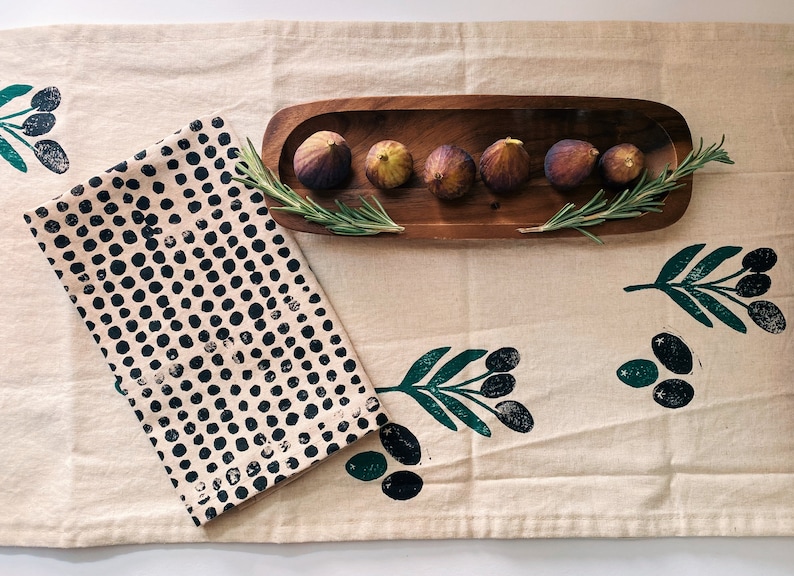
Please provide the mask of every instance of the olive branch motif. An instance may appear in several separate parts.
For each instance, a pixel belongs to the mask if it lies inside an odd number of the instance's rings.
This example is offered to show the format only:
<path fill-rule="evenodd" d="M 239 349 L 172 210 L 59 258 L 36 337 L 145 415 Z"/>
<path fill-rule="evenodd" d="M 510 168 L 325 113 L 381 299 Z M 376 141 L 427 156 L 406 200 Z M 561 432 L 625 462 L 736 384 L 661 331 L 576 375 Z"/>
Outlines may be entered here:
<path fill-rule="evenodd" d="M 40 139 L 32 145 L 27 137 L 37 137 L 49 133 L 57 120 L 52 112 L 61 104 L 61 94 L 57 87 L 51 86 L 38 91 L 31 97 L 30 106 L 16 112 L 0 116 L 0 130 L 29 149 L 40 163 L 49 170 L 58 174 L 66 172 L 69 167 L 69 158 L 59 143 L 51 139 Z M 29 169 L 24 159 L 7 138 L 0 135 L 0 156 L 10 163 L 12 167 L 24 173 Z M 0 108 L 10 102 L 29 93 L 33 86 L 15 83 L 0 90 Z M 15 118 L 20 118 L 26 116 L 20 125 Z"/>
<path fill-rule="evenodd" d="M 712 280 L 707 278 L 726 261 L 740 253 L 743 248 L 735 246 L 724 246 L 711 251 L 690 267 L 695 258 L 705 248 L 705 244 L 695 244 L 682 249 L 668 260 L 653 283 L 633 285 L 623 288 L 627 292 L 649 289 L 657 289 L 668 295 L 673 301 L 697 321 L 708 327 L 713 327 L 713 321 L 707 313 L 731 328 L 741 333 L 747 333 L 746 324 L 725 304 L 732 303 L 744 308 L 755 324 L 769 333 L 778 334 L 785 330 L 786 320 L 781 310 L 771 301 L 761 299 L 746 303 L 739 298 L 755 298 L 766 293 L 771 286 L 771 278 L 765 273 L 775 266 L 777 259 L 776 251 L 766 247 L 754 249 L 745 255 L 739 270 Z M 726 283 L 740 277 L 734 286 Z"/>
<path fill-rule="evenodd" d="M 516 385 L 516 378 L 508 372 L 518 365 L 521 357 L 516 349 L 507 347 L 500 348 L 488 355 L 485 361 L 485 371 L 479 375 L 453 383 L 454 379 L 469 365 L 487 355 L 487 350 L 469 349 L 459 353 L 439 366 L 441 359 L 450 351 L 452 347 L 441 347 L 429 351 L 415 361 L 398 385 L 389 387 L 379 387 L 375 389 L 377 393 L 402 392 L 413 398 L 419 405 L 439 422 L 454 432 L 459 429 L 453 417 L 477 433 L 487 437 L 491 436 L 491 429 L 471 407 L 477 407 L 493 415 L 508 428 L 521 433 L 529 432 L 534 427 L 534 421 L 528 409 L 522 403 L 512 400 L 502 400 L 492 407 L 482 399 L 501 398 L 510 394 Z"/>

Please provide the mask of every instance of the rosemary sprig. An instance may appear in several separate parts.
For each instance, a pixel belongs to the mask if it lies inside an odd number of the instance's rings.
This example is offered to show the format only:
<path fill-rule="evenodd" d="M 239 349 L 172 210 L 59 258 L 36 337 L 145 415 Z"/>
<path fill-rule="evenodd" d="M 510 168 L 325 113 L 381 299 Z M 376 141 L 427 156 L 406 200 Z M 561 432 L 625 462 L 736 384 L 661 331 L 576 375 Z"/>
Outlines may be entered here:
<path fill-rule="evenodd" d="M 611 220 L 633 218 L 649 212 L 661 213 L 664 205 L 663 196 L 670 192 L 683 186 L 676 181 L 691 174 L 710 162 L 733 164 L 726 151 L 722 149 L 724 134 L 719 144 L 713 144 L 704 150 L 702 138 L 697 151 L 691 151 L 681 162 L 678 167 L 671 171 L 669 163 L 656 178 L 648 181 L 648 171 L 644 171 L 640 179 L 632 189 L 626 189 L 610 201 L 605 196 L 605 192 L 602 188 L 586 203 L 578 209 L 574 203 L 567 203 L 543 225 L 517 229 L 522 233 L 537 233 L 563 229 L 574 229 L 598 243 L 603 244 L 602 240 L 586 228 Z"/>
<path fill-rule="evenodd" d="M 384 232 L 401 233 L 405 228 L 397 224 L 390 218 L 377 198 L 371 196 L 372 204 L 360 195 L 362 205 L 357 208 L 352 208 L 338 200 L 335 201 L 338 211 L 331 211 L 319 205 L 309 197 L 304 198 L 278 179 L 270 168 L 266 167 L 251 141 L 247 138 L 247 144 L 239 153 L 241 161 L 237 163 L 237 169 L 247 177 L 233 177 L 234 180 L 257 189 L 279 202 L 283 206 L 272 206 L 271 210 L 278 210 L 302 216 L 308 221 L 316 223 L 339 235 L 358 236 L 375 235 Z"/>

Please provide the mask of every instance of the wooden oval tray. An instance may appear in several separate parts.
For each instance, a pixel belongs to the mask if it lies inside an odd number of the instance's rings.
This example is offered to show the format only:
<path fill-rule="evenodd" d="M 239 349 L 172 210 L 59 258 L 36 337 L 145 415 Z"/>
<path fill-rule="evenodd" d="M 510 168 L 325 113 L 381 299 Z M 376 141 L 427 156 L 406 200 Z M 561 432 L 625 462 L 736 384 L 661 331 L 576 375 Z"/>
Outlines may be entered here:
<path fill-rule="evenodd" d="M 335 198 L 358 207 L 360 195 L 377 197 L 394 221 L 406 228 L 399 238 L 470 239 L 503 238 L 532 238 L 579 235 L 578 231 L 564 230 L 540 234 L 520 234 L 517 228 L 542 224 L 568 201 L 583 204 L 602 187 L 596 174 L 575 191 L 562 193 L 553 189 L 544 176 L 543 161 L 548 148 L 563 137 L 591 141 L 602 152 L 620 142 L 632 142 L 644 152 L 651 175 L 659 173 L 668 163 L 672 168 L 692 150 L 691 134 L 683 116 L 669 106 L 646 100 L 591 97 L 543 96 L 458 95 L 454 96 L 408 96 L 345 98 L 300 104 L 279 110 L 270 121 L 263 137 L 262 156 L 264 164 L 275 171 L 280 180 L 301 194 L 333 209 Z M 508 136 L 522 140 L 531 158 L 531 181 L 521 190 L 508 194 L 496 194 L 487 189 L 478 176 L 469 194 L 453 202 L 436 199 L 424 186 L 421 179 L 425 158 L 440 144 L 455 144 L 467 150 L 478 164 L 482 151 L 495 141 Z M 292 163 L 295 150 L 306 137 L 319 130 L 333 130 L 345 137 L 353 152 L 351 176 L 338 189 L 322 191 L 308 190 L 296 179 Z M 382 139 L 395 139 L 407 145 L 414 159 L 414 175 L 405 185 L 389 191 L 374 189 L 365 176 L 363 162 L 371 145 Z M 662 213 L 651 213 L 635 219 L 608 222 L 591 229 L 599 235 L 654 231 L 672 224 L 684 214 L 692 193 L 692 175 L 680 181 L 686 185 L 670 194 Z M 330 234 L 324 227 L 275 209 L 270 213 L 279 224 L 297 231 Z M 268 197 L 268 206 L 278 205 Z"/>

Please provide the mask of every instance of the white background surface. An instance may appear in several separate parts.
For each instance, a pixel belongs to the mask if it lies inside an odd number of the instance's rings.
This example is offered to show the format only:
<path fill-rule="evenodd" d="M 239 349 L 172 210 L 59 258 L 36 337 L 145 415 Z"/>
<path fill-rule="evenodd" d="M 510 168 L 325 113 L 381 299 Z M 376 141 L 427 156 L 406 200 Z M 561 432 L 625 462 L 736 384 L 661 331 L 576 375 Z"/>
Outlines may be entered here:
<path fill-rule="evenodd" d="M 155 576 L 166 575 L 223 576 L 255 574 L 288 575 L 422 576 L 426 575 L 637 576 L 682 576 L 712 574 L 716 576 L 794 575 L 794 538 L 736 539 L 720 538 L 687 539 L 609 540 L 409 541 L 280 545 L 199 545 L 131 546 L 71 550 L 0 548 L 0 576 L 76 575 L 87 576 Z M 0 0 L 0 29 L 68 23 L 165 23 L 235 21 L 273 19 L 428 21 L 567 20 L 716 21 L 794 23 L 794 0 L 471 0 L 223 0 L 137 0 L 130 2 L 103 0 Z"/>

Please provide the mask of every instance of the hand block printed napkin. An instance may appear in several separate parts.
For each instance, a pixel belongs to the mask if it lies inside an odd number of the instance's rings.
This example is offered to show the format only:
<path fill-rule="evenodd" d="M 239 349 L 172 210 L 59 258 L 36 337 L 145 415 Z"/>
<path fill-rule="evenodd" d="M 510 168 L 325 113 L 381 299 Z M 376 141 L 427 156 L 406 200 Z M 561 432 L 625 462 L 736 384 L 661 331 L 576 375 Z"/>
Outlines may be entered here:
<path fill-rule="evenodd" d="M 25 214 L 28 224 L 116 376 L 116 387 L 129 401 L 194 522 L 199 525 L 300 473 L 388 421 L 344 331 L 297 245 L 269 216 L 263 196 L 233 180 L 238 147 L 232 131 L 222 118 L 206 116 L 68 192 Z"/>

